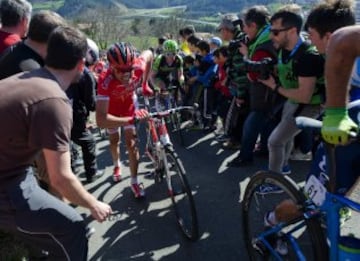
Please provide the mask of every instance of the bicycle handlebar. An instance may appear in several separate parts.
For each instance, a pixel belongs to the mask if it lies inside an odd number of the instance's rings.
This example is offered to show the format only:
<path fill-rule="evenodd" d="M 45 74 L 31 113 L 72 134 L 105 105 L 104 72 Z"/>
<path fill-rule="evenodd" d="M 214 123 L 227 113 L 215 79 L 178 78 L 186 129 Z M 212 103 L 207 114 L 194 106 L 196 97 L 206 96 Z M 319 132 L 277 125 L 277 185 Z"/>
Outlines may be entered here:
<path fill-rule="evenodd" d="M 300 116 L 299 116 L 295 118 L 296 124 L 300 129 L 304 129 L 309 128 L 316 130 L 321 130 L 322 126 L 322 122 L 319 120 L 314 119 L 312 118 Z"/>
<path fill-rule="evenodd" d="M 295 118 L 296 124 L 300 129 L 305 129 L 309 128 L 320 132 L 320 131 L 322 127 L 322 121 L 307 117 L 301 116 L 299 116 Z M 359 133 L 354 132 L 350 132 L 348 137 L 359 140 L 360 138 L 360 137 Z"/>
<path fill-rule="evenodd" d="M 178 107 L 169 109 L 162 111 L 157 112 L 153 112 L 149 113 L 149 118 L 162 118 L 167 116 L 173 113 L 184 110 L 195 110 L 195 107 L 193 106 L 180 106 Z"/>

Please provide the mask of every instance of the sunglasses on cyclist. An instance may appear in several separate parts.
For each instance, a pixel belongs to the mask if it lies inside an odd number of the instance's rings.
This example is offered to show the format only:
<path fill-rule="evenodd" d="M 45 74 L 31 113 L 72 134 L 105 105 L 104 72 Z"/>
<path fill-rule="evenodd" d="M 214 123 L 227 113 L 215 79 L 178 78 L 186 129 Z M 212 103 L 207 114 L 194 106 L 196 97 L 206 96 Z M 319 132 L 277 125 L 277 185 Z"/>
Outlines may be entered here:
<path fill-rule="evenodd" d="M 117 73 L 127 73 L 132 72 L 133 68 L 131 67 L 112 67 L 113 71 Z"/>
<path fill-rule="evenodd" d="M 177 54 L 172 52 L 168 52 L 164 54 L 167 56 L 174 56 Z"/>
<path fill-rule="evenodd" d="M 293 27 L 285 27 L 287 28 L 275 29 L 270 29 L 270 34 L 271 32 L 274 36 L 278 36 L 280 33 L 281 32 L 287 31 L 291 29 Z"/>

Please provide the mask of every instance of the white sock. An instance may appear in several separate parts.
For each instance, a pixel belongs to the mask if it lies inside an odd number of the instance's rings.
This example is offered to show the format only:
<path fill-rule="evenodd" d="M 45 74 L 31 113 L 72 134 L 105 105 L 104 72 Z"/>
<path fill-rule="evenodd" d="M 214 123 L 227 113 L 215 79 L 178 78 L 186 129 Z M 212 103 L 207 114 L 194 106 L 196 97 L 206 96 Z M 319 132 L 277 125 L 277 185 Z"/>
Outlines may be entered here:
<path fill-rule="evenodd" d="M 131 180 L 131 184 L 137 184 L 138 182 L 137 176 L 135 177 L 131 177 L 131 178 L 130 182 Z"/>
<path fill-rule="evenodd" d="M 121 165 L 121 163 L 119 159 L 117 161 L 113 162 L 114 167 L 120 167 Z"/>

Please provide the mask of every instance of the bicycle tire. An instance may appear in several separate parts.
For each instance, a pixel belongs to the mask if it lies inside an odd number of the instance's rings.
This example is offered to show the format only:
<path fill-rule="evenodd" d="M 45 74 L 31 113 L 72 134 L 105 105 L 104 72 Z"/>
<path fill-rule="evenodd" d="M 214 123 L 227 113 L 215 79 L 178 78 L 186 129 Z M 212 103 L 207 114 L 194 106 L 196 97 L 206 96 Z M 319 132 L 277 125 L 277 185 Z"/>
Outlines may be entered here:
<path fill-rule="evenodd" d="M 289 178 L 279 174 L 267 171 L 262 171 L 255 174 L 250 180 L 245 190 L 242 205 L 242 214 L 244 238 L 250 261 L 259 260 L 266 260 L 266 253 L 262 255 L 255 248 L 253 244 L 253 235 L 264 231 L 264 216 L 267 211 L 273 210 L 276 204 L 285 199 L 291 199 L 298 204 L 303 206 L 306 200 L 304 194 L 300 192 L 297 185 Z M 295 235 L 296 241 L 299 245 L 301 250 L 306 256 L 306 260 L 328 260 L 328 245 L 327 245 L 324 232 L 321 227 L 321 224 L 318 218 L 302 219 L 304 220 L 304 230 L 298 231 L 299 235 Z M 283 191 L 282 196 L 278 194 L 257 195 L 256 191 L 259 186 L 265 184 L 272 184 L 280 187 Z M 291 248 L 291 244 L 286 244 L 290 247 L 287 254 L 282 256 L 283 260 L 296 260 L 295 250 Z M 289 226 L 283 229 L 289 229 L 295 224 L 290 224 Z M 259 231 L 255 231 L 254 226 L 259 226 Z M 252 206 L 255 205 L 255 213 L 251 213 L 253 212 Z M 266 196 L 266 201 L 262 203 L 259 201 L 265 199 Z M 263 208 L 264 213 L 260 212 Z"/>
<path fill-rule="evenodd" d="M 181 127 L 181 117 L 179 113 L 175 113 L 171 115 L 172 127 L 172 129 L 174 132 L 178 132 L 178 135 L 180 143 L 183 146 L 185 146 L 185 142 L 182 128 Z"/>
<path fill-rule="evenodd" d="M 185 173 L 185 170 L 181 161 L 176 153 L 170 145 L 165 147 L 166 160 L 168 167 L 164 168 L 165 172 L 165 176 L 171 187 L 170 190 L 168 186 L 168 196 L 170 197 L 176 218 L 181 231 L 186 238 L 192 241 L 196 241 L 199 236 L 198 219 L 194 200 L 190 186 Z"/>

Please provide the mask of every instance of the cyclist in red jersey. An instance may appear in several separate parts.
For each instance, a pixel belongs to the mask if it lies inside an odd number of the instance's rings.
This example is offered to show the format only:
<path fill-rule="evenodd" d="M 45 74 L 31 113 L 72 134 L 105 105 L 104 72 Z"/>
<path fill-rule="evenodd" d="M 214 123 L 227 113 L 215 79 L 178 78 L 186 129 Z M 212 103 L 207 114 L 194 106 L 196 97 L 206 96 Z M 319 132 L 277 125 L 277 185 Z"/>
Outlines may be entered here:
<path fill-rule="evenodd" d="M 107 128 L 109 135 L 110 145 L 110 149 L 114 165 L 113 176 L 114 181 L 118 183 L 121 179 L 120 162 L 120 135 L 119 128 L 123 125 L 126 145 L 128 152 L 131 177 L 131 188 L 136 198 L 143 197 L 145 194 L 143 189 L 139 184 L 137 178 L 137 174 L 139 158 L 139 152 L 136 143 L 136 130 L 134 124 L 134 114 L 137 117 L 146 117 L 147 112 L 143 110 L 137 110 L 137 96 L 135 91 L 137 87 L 142 86 L 143 95 L 149 96 L 153 94 L 147 83 L 153 57 L 152 52 L 148 50 L 143 52 L 138 56 L 136 50 L 131 44 L 120 42 L 112 45 L 107 52 L 107 56 L 109 63 L 109 68 L 99 76 L 96 115 L 97 124 L 101 127 Z"/>

